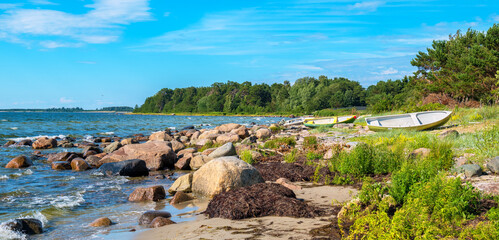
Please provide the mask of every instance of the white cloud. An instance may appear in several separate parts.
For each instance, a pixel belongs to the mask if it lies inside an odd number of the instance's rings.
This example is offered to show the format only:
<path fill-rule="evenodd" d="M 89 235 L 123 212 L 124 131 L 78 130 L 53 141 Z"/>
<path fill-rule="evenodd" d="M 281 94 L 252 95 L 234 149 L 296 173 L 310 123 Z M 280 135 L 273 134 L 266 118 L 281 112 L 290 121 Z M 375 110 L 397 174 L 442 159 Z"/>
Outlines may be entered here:
<path fill-rule="evenodd" d="M 22 4 L 18 4 L 4 3 L 0 3 L 0 10 L 10 9 L 15 8 L 21 6 L 22 6 Z"/>
<path fill-rule="evenodd" d="M 24 38 L 30 40 L 30 37 L 61 37 L 66 42 L 77 42 L 74 44 L 65 44 L 69 47 L 73 47 L 77 44 L 89 43 L 92 44 L 101 44 L 117 41 L 122 32 L 122 25 L 127 25 L 134 22 L 151 20 L 151 15 L 148 0 L 95 0 L 93 4 L 85 5 L 85 7 L 92 9 L 84 14 L 74 14 L 60 11 L 44 9 L 13 9 L 7 10 L 5 14 L 0 15 L 0 30 L 10 35 Z M 60 47 L 61 41 L 55 41 L 48 43 L 41 39 L 40 44 L 44 47 Z"/>
<path fill-rule="evenodd" d="M 72 103 L 75 101 L 72 99 L 64 97 L 62 97 L 59 99 L 60 103 Z"/>
<path fill-rule="evenodd" d="M 29 2 L 36 5 L 59 5 L 56 3 L 54 3 L 47 0 L 30 0 Z"/>
<path fill-rule="evenodd" d="M 382 71 L 380 74 L 383 75 L 390 75 L 398 73 L 399 71 L 391 67 L 387 69 Z"/>
<path fill-rule="evenodd" d="M 351 10 L 354 10 L 369 11 L 369 12 L 376 11 L 378 7 L 379 7 L 385 4 L 385 2 L 381 1 L 367 1 L 363 2 L 359 2 L 349 6 L 350 11 Z"/>
<path fill-rule="evenodd" d="M 48 41 L 44 41 L 40 42 L 40 45 L 45 48 L 54 49 L 52 48 L 69 47 L 80 47 L 84 44 L 80 43 L 69 43 L 59 42 L 47 40 Z"/>
<path fill-rule="evenodd" d="M 292 65 L 288 67 L 290 68 L 303 70 L 307 70 L 320 71 L 325 70 L 322 68 L 317 66 L 311 65 Z"/>

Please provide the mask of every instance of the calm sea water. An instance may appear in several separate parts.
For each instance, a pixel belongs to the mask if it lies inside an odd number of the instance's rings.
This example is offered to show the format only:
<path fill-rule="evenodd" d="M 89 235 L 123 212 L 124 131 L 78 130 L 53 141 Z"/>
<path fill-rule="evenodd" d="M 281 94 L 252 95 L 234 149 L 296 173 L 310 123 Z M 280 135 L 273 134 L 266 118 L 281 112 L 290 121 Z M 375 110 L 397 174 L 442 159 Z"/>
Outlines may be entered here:
<path fill-rule="evenodd" d="M 142 212 L 149 210 L 166 210 L 173 214 L 172 220 L 177 222 L 192 220 L 196 206 L 186 206 L 185 208 L 177 209 L 169 205 L 166 200 L 155 203 L 129 203 L 126 198 L 138 186 L 163 185 L 167 190 L 173 182 L 168 179 L 156 179 L 152 177 L 137 178 L 117 177 L 106 177 L 96 174 L 94 170 L 82 172 L 64 171 L 54 171 L 44 159 L 34 160 L 34 165 L 25 169 L 9 169 L 3 168 L 11 159 L 22 154 L 29 155 L 34 151 L 29 147 L 0 147 L 0 223 L 6 222 L 11 219 L 23 217 L 33 217 L 43 221 L 45 233 L 29 238 L 34 239 L 127 239 L 133 236 L 129 229 L 144 230 L 136 224 Z M 9 140 L 34 139 L 41 136 L 71 136 L 79 140 L 103 136 L 127 137 L 139 133 L 146 135 L 167 128 L 180 129 L 191 124 L 200 128 L 210 128 L 220 124 L 233 122 L 243 124 L 268 124 L 277 122 L 282 118 L 258 117 L 212 117 L 190 116 L 157 116 L 125 115 L 109 113 L 24 113 L 0 112 L 0 146 Z M 87 224 L 100 217 L 108 217 L 117 224 L 107 228 L 92 228 Z M 26 238 L 27 237 L 10 232 L 0 225 L 0 239 Z M 59 148 L 48 150 L 42 150 L 42 154 L 65 151 L 81 152 L 81 149 L 74 148 L 68 149 Z M 176 172 L 174 178 L 184 174 Z"/>

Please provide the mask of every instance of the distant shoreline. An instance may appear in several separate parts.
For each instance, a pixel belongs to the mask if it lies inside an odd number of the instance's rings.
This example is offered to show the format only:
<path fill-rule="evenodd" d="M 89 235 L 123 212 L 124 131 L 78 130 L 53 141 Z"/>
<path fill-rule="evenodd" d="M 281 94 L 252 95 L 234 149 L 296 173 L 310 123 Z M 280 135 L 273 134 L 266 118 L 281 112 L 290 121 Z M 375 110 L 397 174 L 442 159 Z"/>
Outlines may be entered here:
<path fill-rule="evenodd" d="M 286 118 L 290 116 L 290 114 L 285 115 L 273 114 L 234 114 L 214 113 L 140 113 L 126 112 L 125 115 L 151 115 L 172 116 L 212 116 L 243 117 L 286 117 Z"/>

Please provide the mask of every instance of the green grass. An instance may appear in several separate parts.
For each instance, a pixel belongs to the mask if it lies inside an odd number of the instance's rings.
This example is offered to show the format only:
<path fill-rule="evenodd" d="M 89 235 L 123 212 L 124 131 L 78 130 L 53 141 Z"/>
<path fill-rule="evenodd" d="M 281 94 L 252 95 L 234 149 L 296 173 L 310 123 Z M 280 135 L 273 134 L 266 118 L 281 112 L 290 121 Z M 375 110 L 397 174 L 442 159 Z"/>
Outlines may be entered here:
<path fill-rule="evenodd" d="M 264 144 L 264 148 L 273 149 L 279 148 L 281 145 L 285 145 L 294 147 L 296 145 L 296 141 L 294 137 L 280 137 L 282 138 L 278 138 L 266 141 Z"/>
<path fill-rule="evenodd" d="M 288 153 L 284 155 L 284 161 L 288 163 L 294 163 L 296 160 L 297 155 L 298 151 L 295 149 L 294 149 Z"/>
<path fill-rule="evenodd" d="M 241 152 L 239 156 L 241 159 L 242 160 L 248 163 L 248 164 L 252 164 L 254 163 L 254 159 L 253 158 L 250 150 L 245 150 Z"/>

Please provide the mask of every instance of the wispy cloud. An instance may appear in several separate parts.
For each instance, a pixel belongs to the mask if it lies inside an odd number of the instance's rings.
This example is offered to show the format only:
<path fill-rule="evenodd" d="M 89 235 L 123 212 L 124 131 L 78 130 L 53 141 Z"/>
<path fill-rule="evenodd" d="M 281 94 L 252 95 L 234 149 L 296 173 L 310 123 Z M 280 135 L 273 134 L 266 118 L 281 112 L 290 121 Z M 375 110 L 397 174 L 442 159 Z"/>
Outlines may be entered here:
<path fill-rule="evenodd" d="M 75 100 L 65 97 L 61 97 L 59 100 L 60 103 L 73 103 L 74 101 Z"/>
<path fill-rule="evenodd" d="M 5 3 L 0 3 L 0 10 L 3 10 L 15 8 L 23 5 L 21 4 Z"/>
<path fill-rule="evenodd" d="M 56 3 L 54 3 L 50 1 L 46 0 L 30 0 L 29 2 L 36 5 L 59 5 Z"/>
<path fill-rule="evenodd" d="M 292 65 L 287 68 L 291 68 L 301 70 L 307 70 L 318 71 L 325 70 L 322 68 L 317 66 L 311 65 Z"/>
<path fill-rule="evenodd" d="M 385 4 L 385 2 L 383 1 L 366 1 L 364 2 L 359 2 L 349 6 L 349 9 L 352 10 L 357 10 L 366 11 L 370 12 L 375 11 L 381 6 Z"/>
<path fill-rule="evenodd" d="M 86 14 L 75 14 L 59 11 L 47 9 L 34 9 L 16 8 L 7 10 L 5 14 L 0 15 L 0 31 L 13 37 L 22 38 L 30 42 L 37 42 L 43 47 L 51 48 L 58 47 L 71 47 L 80 46 L 84 44 L 100 44 L 113 42 L 117 40 L 122 32 L 122 25 L 130 24 L 134 22 L 151 20 L 151 15 L 148 0 L 95 0 L 93 4 L 85 5 L 85 7 L 91 9 Z M 41 37 L 51 37 L 50 42 L 46 40 L 37 40 Z M 39 3 L 50 3 L 47 1 L 35 1 Z M 54 40 L 53 37 L 59 37 L 59 40 Z"/>

